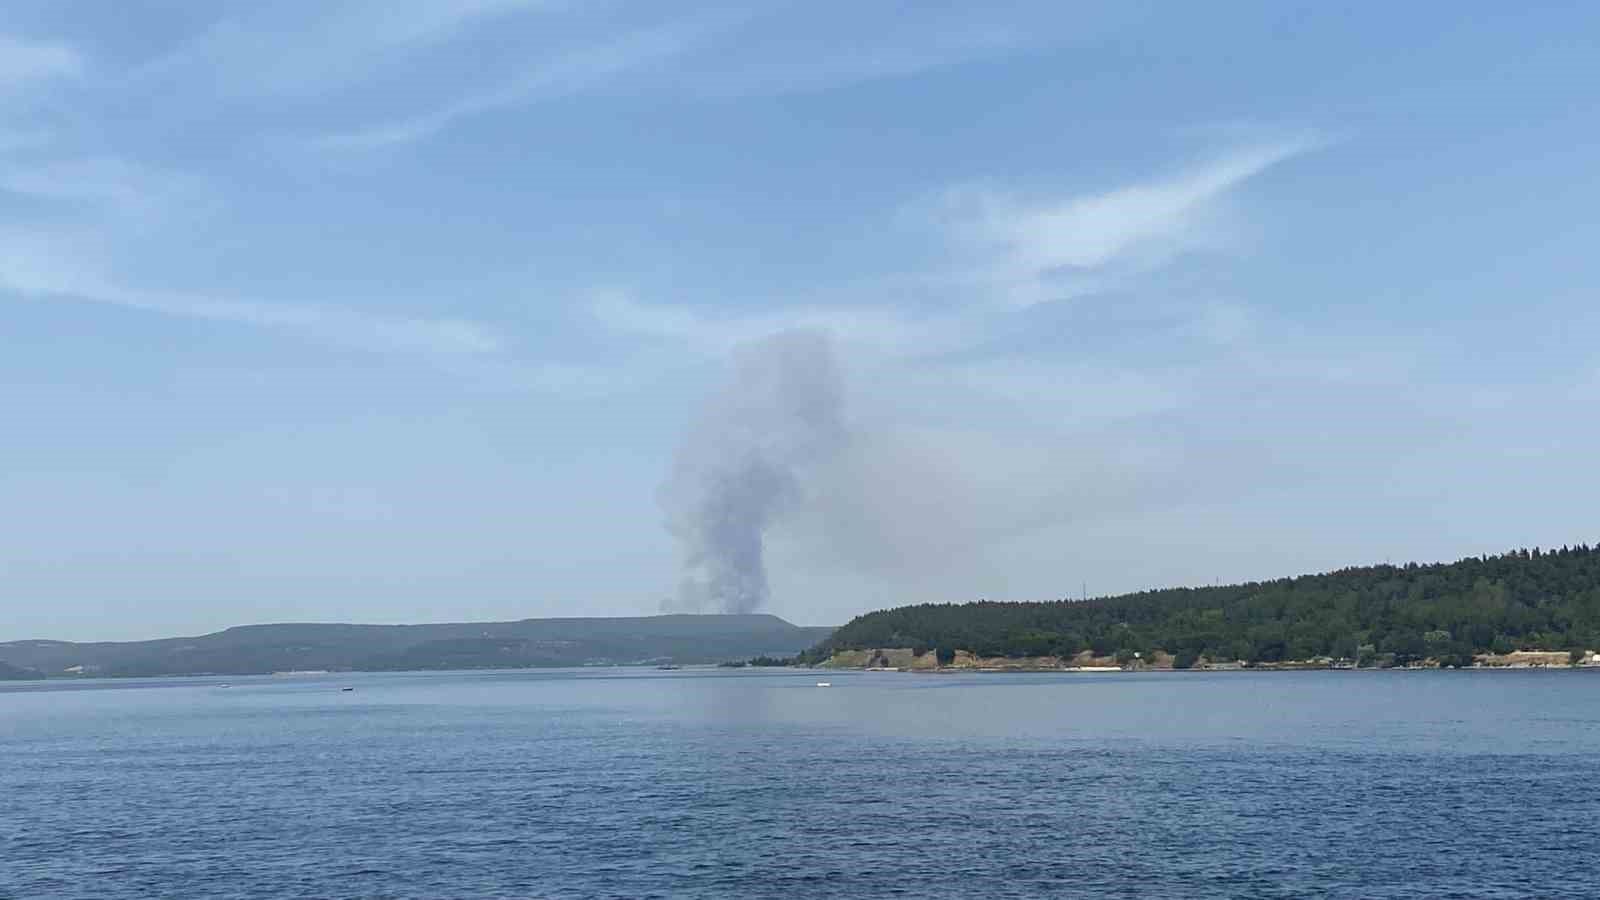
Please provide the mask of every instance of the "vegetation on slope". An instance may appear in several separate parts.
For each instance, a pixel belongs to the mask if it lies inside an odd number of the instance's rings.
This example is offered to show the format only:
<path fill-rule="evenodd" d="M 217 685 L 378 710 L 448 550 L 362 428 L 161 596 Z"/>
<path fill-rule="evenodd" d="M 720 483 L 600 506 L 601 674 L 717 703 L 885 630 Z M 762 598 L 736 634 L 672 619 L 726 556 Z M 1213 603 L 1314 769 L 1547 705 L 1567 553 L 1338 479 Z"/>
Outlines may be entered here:
<path fill-rule="evenodd" d="M 1162 650 L 1174 655 L 1180 668 L 1200 659 L 1270 662 L 1318 657 L 1367 658 L 1384 655 L 1401 664 L 1429 657 L 1450 664 L 1467 664 L 1473 654 L 1523 649 L 1566 650 L 1600 646 L 1600 547 L 1579 546 L 1550 551 L 1526 550 L 1444 564 L 1364 567 L 1266 582 L 1202 588 L 1169 589 L 1081 601 L 930 604 L 886 610 L 857 617 L 807 653 L 805 661 L 821 661 L 837 651 L 908 646 L 948 658 L 961 649 L 983 656 L 1070 656 L 1087 649 L 1098 655 Z"/>
<path fill-rule="evenodd" d="M 24 669 L 0 662 L 0 681 L 33 679 L 43 677 L 39 672 L 29 669 Z"/>

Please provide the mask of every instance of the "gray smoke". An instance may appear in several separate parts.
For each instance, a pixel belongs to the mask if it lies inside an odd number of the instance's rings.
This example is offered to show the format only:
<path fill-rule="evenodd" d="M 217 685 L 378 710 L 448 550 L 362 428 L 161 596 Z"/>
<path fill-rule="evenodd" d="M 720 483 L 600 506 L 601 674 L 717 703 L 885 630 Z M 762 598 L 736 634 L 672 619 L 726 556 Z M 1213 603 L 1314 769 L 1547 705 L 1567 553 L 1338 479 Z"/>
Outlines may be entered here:
<path fill-rule="evenodd" d="M 788 330 L 747 347 L 738 355 L 735 376 L 684 440 L 661 496 L 667 527 L 682 545 L 684 572 L 677 598 L 664 605 L 680 611 L 746 613 L 760 608 L 770 595 L 764 555 L 766 534 L 804 495 L 807 478 L 819 463 L 842 446 L 846 433 L 842 418 L 842 381 L 831 341 L 824 333 Z"/>

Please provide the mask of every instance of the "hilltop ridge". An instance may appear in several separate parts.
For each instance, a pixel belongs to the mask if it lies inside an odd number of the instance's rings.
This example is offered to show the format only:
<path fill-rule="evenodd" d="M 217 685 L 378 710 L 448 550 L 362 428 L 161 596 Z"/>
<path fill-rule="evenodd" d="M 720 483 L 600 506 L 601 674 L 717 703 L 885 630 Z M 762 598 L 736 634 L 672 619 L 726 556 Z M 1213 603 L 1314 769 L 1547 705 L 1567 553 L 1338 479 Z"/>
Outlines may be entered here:
<path fill-rule="evenodd" d="M 527 619 L 507 622 L 378 625 L 333 623 L 281 623 L 237 626 L 206 635 L 140 641 L 83 643 L 49 640 L 26 640 L 0 643 L 0 665 L 48 674 L 149 675 L 210 674 L 252 674 L 301 670 L 391 670 L 641 664 L 657 662 L 710 663 L 765 654 L 793 654 L 829 635 L 831 628 L 796 626 L 774 615 L 678 615 L 640 617 Z"/>

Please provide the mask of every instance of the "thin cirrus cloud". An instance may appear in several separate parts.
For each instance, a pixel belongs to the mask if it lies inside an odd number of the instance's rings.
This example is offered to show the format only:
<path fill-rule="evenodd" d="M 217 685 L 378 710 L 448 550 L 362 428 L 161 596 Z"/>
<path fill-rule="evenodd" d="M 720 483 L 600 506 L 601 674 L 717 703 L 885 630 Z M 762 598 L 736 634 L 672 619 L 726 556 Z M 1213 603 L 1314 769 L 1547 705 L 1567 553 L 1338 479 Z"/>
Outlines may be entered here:
<path fill-rule="evenodd" d="M 116 236 L 130 228 L 155 238 L 176 221 L 204 220 L 221 200 L 219 187 L 192 175 L 144 166 L 118 157 L 49 158 L 25 164 L 0 158 L 0 193 L 27 198 L 46 214 L 36 219 L 15 215 L 0 219 L 0 291 L 36 301 L 95 303 L 175 317 L 221 322 L 278 332 L 322 344 L 373 351 L 436 357 L 483 357 L 499 353 L 505 345 L 500 336 L 481 324 L 458 318 L 368 313 L 322 303 L 270 302 L 133 286 L 116 274 L 98 251 L 121 243 Z"/>
<path fill-rule="evenodd" d="M 100 156 L 49 159 L 22 164 L 0 159 L 0 191 L 75 208 L 98 215 L 135 216 L 144 219 L 162 217 L 179 211 L 196 216 L 215 206 L 215 192 L 201 179 L 183 173 L 143 166 L 118 157 Z"/>
<path fill-rule="evenodd" d="M 447 4 L 419 0 L 364 0 L 352 3 L 328 3 L 315 6 L 261 4 L 249 7 L 240 15 L 218 19 L 194 37 L 138 69 L 135 78 L 199 77 L 223 94 L 291 97 L 320 94 L 362 80 L 387 65 L 403 61 L 408 53 L 452 39 L 468 29 L 508 16 L 542 11 L 558 4 L 553 0 L 464 0 Z"/>
<path fill-rule="evenodd" d="M 893 355 L 919 355 L 958 348 L 970 341 L 976 332 L 961 314 L 916 315 L 889 305 L 788 305 L 776 309 L 720 311 L 696 304 L 642 302 L 628 291 L 608 290 L 596 293 L 587 305 L 588 318 L 617 333 L 670 344 L 718 358 L 738 347 L 782 331 L 801 329 L 827 332 L 879 353 Z"/>
<path fill-rule="evenodd" d="M 648 70 L 661 76 L 648 84 L 630 82 L 630 87 L 705 99 L 742 98 L 822 91 L 879 79 L 910 76 L 933 69 L 988 58 L 1043 42 L 1047 36 L 984 23 L 945 23 L 910 34 L 880 35 L 851 33 L 836 40 L 772 47 L 747 41 L 750 26 L 762 18 L 758 11 L 691 16 L 672 23 L 623 31 L 614 36 L 552 51 L 509 80 L 416 115 L 311 139 L 311 147 L 334 150 L 370 150 L 420 141 L 437 135 L 458 122 L 486 113 L 608 88 L 635 73 Z"/>
<path fill-rule="evenodd" d="M 947 26 L 889 40 L 861 40 L 861 35 L 850 35 L 851 40 L 803 54 L 791 50 L 760 54 L 761 47 L 739 59 L 720 61 L 704 71 L 685 73 L 682 82 L 689 93 L 705 97 L 735 98 L 817 92 L 876 80 L 903 77 L 1013 52 L 1043 41 L 1044 35 L 1030 35 L 1016 28 L 970 23 L 958 27 Z"/>
<path fill-rule="evenodd" d="M 1021 307 L 1110 287 L 1130 275 L 1158 268 L 1185 252 L 1217 246 L 1221 242 L 1216 214 L 1217 202 L 1240 185 L 1273 166 L 1322 146 L 1316 138 L 1298 138 L 1240 148 L 1177 175 L 1099 192 L 1038 201 L 988 187 L 958 187 L 945 193 L 943 224 L 956 243 L 967 246 L 980 261 L 980 279 L 994 282 L 1007 302 Z"/>
<path fill-rule="evenodd" d="M 1215 245 L 1215 206 L 1232 190 L 1272 166 L 1320 146 L 1315 139 L 1297 139 L 1242 147 L 1177 175 L 1140 181 L 1102 192 L 1027 202 L 1008 189 L 956 187 L 941 194 L 942 209 L 933 215 L 940 237 L 968 248 L 971 254 L 964 268 L 909 277 L 930 295 L 955 298 L 920 314 L 900 304 L 770 304 L 760 311 L 725 311 L 694 304 L 644 302 L 624 291 L 600 291 L 587 306 L 591 317 L 612 330 L 718 353 L 784 329 L 807 328 L 831 331 L 890 355 L 916 356 L 961 350 L 982 344 L 1012 314 L 1047 301 L 1082 294 L 1093 288 L 1125 288 L 1134 277 L 1158 269 L 1182 253 Z M 1195 326 L 1216 342 L 1229 343 L 1249 332 L 1251 324 L 1244 312 L 1229 306 L 1218 314 L 1215 303 L 1197 308 Z"/>
<path fill-rule="evenodd" d="M 442 356 L 491 355 L 503 349 L 501 337 L 478 323 L 460 319 L 369 314 L 335 306 L 315 304 L 272 303 L 130 287 L 97 273 L 93 261 L 81 253 L 63 249 L 70 242 L 67 235 L 0 233 L 0 289 L 31 300 L 104 304 L 145 312 L 276 330 L 318 342 L 365 350 Z"/>
<path fill-rule="evenodd" d="M 84 70 L 83 60 L 76 50 L 64 44 L 28 41 L 18 37 L 0 34 L 0 91 L 49 78 L 79 75 Z"/>
<path fill-rule="evenodd" d="M 421 114 L 360 129 L 324 135 L 307 142 L 314 149 L 363 151 L 416 142 L 434 136 L 459 121 L 489 112 L 578 94 L 601 86 L 618 77 L 684 53 L 696 44 L 702 30 L 694 27 L 675 25 L 636 30 L 611 40 L 576 47 L 545 58 L 504 83 Z"/>

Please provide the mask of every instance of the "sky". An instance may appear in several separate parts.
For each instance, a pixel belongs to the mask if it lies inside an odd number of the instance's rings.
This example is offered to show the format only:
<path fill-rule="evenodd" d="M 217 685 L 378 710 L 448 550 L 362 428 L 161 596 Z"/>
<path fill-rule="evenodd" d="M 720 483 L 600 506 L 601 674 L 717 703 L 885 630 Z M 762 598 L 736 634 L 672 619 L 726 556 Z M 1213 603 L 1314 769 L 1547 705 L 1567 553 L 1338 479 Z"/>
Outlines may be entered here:
<path fill-rule="evenodd" d="M 270 621 L 410 622 L 653 613 L 671 604 L 687 551 L 668 521 L 675 460 L 706 441 L 704 421 L 775 337 L 807 335 L 837 366 L 838 420 L 802 453 L 792 493 L 761 522 L 772 612 L 802 624 L 838 624 L 863 611 L 916 602 L 1030 600 L 1275 577 L 1372 562 L 1439 559 L 1600 539 L 1596 398 L 1600 391 L 1600 6 L 1586 3 L 772 3 L 619 3 L 606 0 L 346 0 L 312 3 L 0 0 L 0 639 L 140 639 Z"/>

